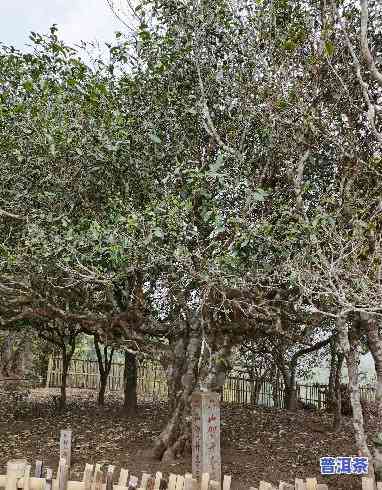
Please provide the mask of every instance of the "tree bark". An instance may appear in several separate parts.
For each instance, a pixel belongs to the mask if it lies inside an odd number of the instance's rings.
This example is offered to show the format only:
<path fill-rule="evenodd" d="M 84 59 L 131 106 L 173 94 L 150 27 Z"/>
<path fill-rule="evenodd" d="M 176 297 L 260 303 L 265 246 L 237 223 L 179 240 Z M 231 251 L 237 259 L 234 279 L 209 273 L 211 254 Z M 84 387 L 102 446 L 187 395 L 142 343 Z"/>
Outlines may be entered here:
<path fill-rule="evenodd" d="M 195 317 L 184 323 L 182 330 L 177 336 L 176 349 L 174 349 L 172 368 L 173 382 L 171 386 L 173 411 L 166 426 L 154 444 L 153 453 L 154 457 L 163 461 L 170 461 L 182 456 L 187 452 L 191 452 L 191 397 L 200 380 L 204 382 L 200 384 L 200 389 L 220 392 L 224 384 L 226 374 L 230 371 L 231 367 L 229 360 L 231 352 L 231 345 L 228 337 L 224 338 L 220 345 L 216 346 L 216 336 L 210 343 L 211 351 L 210 368 L 205 377 L 202 376 L 202 371 L 199 367 L 202 341 L 202 330 L 199 318 Z M 178 392 L 174 391 L 179 387 Z"/>
<path fill-rule="evenodd" d="M 93 339 L 98 362 L 98 366 L 100 378 L 100 383 L 98 397 L 98 405 L 103 406 L 105 401 L 105 395 L 107 384 L 108 378 L 110 373 L 114 352 L 114 348 L 110 348 L 110 353 L 108 353 L 108 346 L 104 344 L 103 353 L 103 357 L 102 355 L 99 343 L 99 338 L 97 334 L 94 334 Z"/>
<path fill-rule="evenodd" d="M 365 315 L 364 318 L 366 321 L 366 330 L 369 350 L 372 355 L 374 361 L 376 373 L 376 401 L 378 405 L 378 411 L 379 417 L 382 417 L 382 337 L 379 332 L 379 326 L 375 318 L 370 317 Z"/>
<path fill-rule="evenodd" d="M 356 329 L 352 328 L 349 330 L 346 316 L 340 315 L 337 319 L 337 326 L 339 345 L 345 357 L 348 371 L 349 385 L 350 396 L 353 414 L 353 425 L 355 433 L 356 444 L 360 455 L 367 457 L 371 463 L 373 458 L 367 444 L 367 437 L 365 431 L 363 414 L 360 396 L 359 381 L 359 374 L 358 370 L 360 341 L 356 333 Z M 369 463 L 369 477 L 375 478 L 374 465 Z"/>
<path fill-rule="evenodd" d="M 335 336 L 333 336 L 330 345 L 330 368 L 328 384 L 328 390 L 326 402 L 326 408 L 327 412 L 332 413 L 335 409 L 336 388 L 335 384 L 336 382 L 337 360 L 337 345 Z"/>
<path fill-rule="evenodd" d="M 65 344 L 61 349 L 62 353 L 62 377 L 61 382 L 60 393 L 59 410 L 61 411 L 66 407 L 67 397 L 67 377 L 70 364 L 70 357 L 67 352 Z"/>
<path fill-rule="evenodd" d="M 0 378 L 3 379 L 17 380 L 23 377 L 23 360 L 24 350 L 21 336 L 14 332 L 6 331 L 2 333 L 3 339 L 0 339 Z"/>
<path fill-rule="evenodd" d="M 136 355 L 129 352 L 125 350 L 124 357 L 124 404 L 123 406 L 125 415 L 130 416 L 135 415 L 137 411 L 137 364 Z"/>
<path fill-rule="evenodd" d="M 336 362 L 336 366 L 334 384 L 334 408 L 333 428 L 336 432 L 341 428 L 342 420 L 342 405 L 341 382 L 341 372 L 344 359 L 344 354 L 340 352 L 337 352 L 336 357 L 337 357 Z"/>
<path fill-rule="evenodd" d="M 198 364 L 201 348 L 201 329 L 200 322 L 198 318 L 193 317 L 189 322 L 185 322 L 182 326 L 182 330 L 177 337 L 172 356 L 172 360 L 168 375 L 170 383 L 169 386 L 169 395 L 170 419 L 157 439 L 154 443 L 153 456 L 157 459 L 164 461 L 169 461 L 174 459 L 186 451 L 191 449 L 191 445 L 190 441 L 191 435 L 190 415 L 191 407 L 191 396 L 196 386 L 198 378 Z"/>

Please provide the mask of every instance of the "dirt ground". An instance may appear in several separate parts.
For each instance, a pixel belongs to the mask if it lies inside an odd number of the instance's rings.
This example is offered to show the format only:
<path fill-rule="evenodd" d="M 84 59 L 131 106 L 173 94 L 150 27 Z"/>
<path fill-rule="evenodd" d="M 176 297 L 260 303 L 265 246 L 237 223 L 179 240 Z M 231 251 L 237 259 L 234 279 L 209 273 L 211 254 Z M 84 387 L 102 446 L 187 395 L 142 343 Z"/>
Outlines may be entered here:
<path fill-rule="evenodd" d="M 4 473 L 7 460 L 24 457 L 34 466 L 35 460 L 43 460 L 45 465 L 52 468 L 55 474 L 58 465 L 59 451 L 59 433 L 61 429 L 72 429 L 73 435 L 71 479 L 81 480 L 85 463 L 114 464 L 117 478 L 121 467 L 127 468 L 130 474 L 140 477 L 142 472 L 154 473 L 161 470 L 165 477 L 170 473 L 184 474 L 191 471 L 191 457 L 166 465 L 151 459 L 150 449 L 153 438 L 159 434 L 167 418 L 166 406 L 162 404 L 140 404 L 137 417 L 125 418 L 121 413 L 121 400 L 108 394 L 107 405 L 101 410 L 95 403 L 96 392 L 71 389 L 66 412 L 60 415 L 54 413 L 52 398 L 59 391 L 42 389 L 32 391 L 32 400 L 25 413 L 18 415 L 16 420 L 0 409 L 0 473 Z M 232 475 L 232 490 L 247 490 L 251 486 L 258 486 L 260 479 L 276 484 L 281 480 L 292 483 L 294 478 L 316 477 L 319 482 L 328 484 L 330 490 L 353 490 L 361 488 L 360 477 L 340 475 L 321 477 L 318 459 L 323 456 L 356 456 L 352 426 L 350 418 L 345 418 L 343 430 L 337 433 L 331 431 L 331 416 L 303 411 L 294 413 L 283 410 L 243 407 L 224 405 L 221 410 L 222 474 Z M 382 422 L 371 416 L 368 425 L 370 435 L 382 430 Z"/>

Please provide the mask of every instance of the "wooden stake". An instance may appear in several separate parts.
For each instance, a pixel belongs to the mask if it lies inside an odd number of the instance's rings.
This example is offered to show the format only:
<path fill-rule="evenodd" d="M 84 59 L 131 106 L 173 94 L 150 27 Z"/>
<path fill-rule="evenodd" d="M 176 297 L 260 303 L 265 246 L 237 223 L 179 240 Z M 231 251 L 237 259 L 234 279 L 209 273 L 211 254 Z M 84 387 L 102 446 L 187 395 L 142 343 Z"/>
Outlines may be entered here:
<path fill-rule="evenodd" d="M 33 475 L 37 478 L 42 478 L 43 476 L 43 462 L 41 461 L 36 461 L 35 466 L 35 475 Z"/>
<path fill-rule="evenodd" d="M 26 460 L 19 459 L 17 460 L 12 460 L 7 463 L 7 478 L 5 486 L 5 490 L 17 490 L 17 480 L 23 476 L 25 471 L 25 468 L 27 464 Z"/>
<path fill-rule="evenodd" d="M 183 490 L 184 484 L 184 477 L 182 475 L 178 475 L 176 481 L 176 483 L 175 490 Z"/>
<path fill-rule="evenodd" d="M 158 471 L 155 476 L 154 490 L 159 490 L 160 488 L 161 482 L 163 477 L 162 473 Z"/>
<path fill-rule="evenodd" d="M 138 479 L 137 477 L 132 475 L 129 480 L 128 487 L 130 490 L 135 489 L 137 489 L 138 485 Z"/>
<path fill-rule="evenodd" d="M 169 477 L 168 486 L 168 490 L 175 490 L 176 485 L 176 481 L 177 477 L 175 474 L 170 474 Z"/>
<path fill-rule="evenodd" d="M 306 489 L 309 490 L 317 490 L 317 479 L 315 478 L 307 478 L 306 481 Z"/>
<path fill-rule="evenodd" d="M 231 475 L 224 475 L 223 482 L 223 490 L 230 490 L 232 477 Z"/>
<path fill-rule="evenodd" d="M 93 465 L 87 463 L 85 467 L 84 473 L 83 476 L 84 490 L 91 490 L 92 483 L 93 469 Z"/>
<path fill-rule="evenodd" d="M 92 490 L 102 490 L 103 477 L 103 473 L 100 468 L 101 468 L 101 465 L 97 463 L 96 468 L 94 474 L 93 482 L 92 486 Z"/>
<path fill-rule="evenodd" d="M 111 465 L 109 465 L 107 470 L 106 479 L 106 485 L 105 490 L 113 490 L 113 478 L 115 466 Z"/>
<path fill-rule="evenodd" d="M 208 490 L 209 486 L 209 475 L 208 473 L 204 473 L 202 474 L 201 483 L 201 490 Z"/>
<path fill-rule="evenodd" d="M 143 472 L 142 475 L 140 489 L 146 490 L 147 487 L 148 489 L 148 482 L 151 478 L 151 474 L 150 474 Z M 154 486 L 154 483 L 153 484 Z"/>
<path fill-rule="evenodd" d="M 260 481 L 259 488 L 259 490 L 272 490 L 271 488 L 271 484 L 263 481 Z"/>
<path fill-rule="evenodd" d="M 294 485 L 291 485 L 285 482 L 280 482 L 279 485 L 279 490 L 295 490 L 295 489 Z"/>
<path fill-rule="evenodd" d="M 364 477 L 362 479 L 362 490 L 375 490 L 375 486 L 374 481 L 372 478 Z"/>
<path fill-rule="evenodd" d="M 118 482 L 118 486 L 123 486 L 123 487 L 127 486 L 128 475 L 129 473 L 127 469 L 121 468 L 120 473 L 119 481 Z"/>
<path fill-rule="evenodd" d="M 67 489 L 68 475 L 68 466 L 65 459 L 64 458 L 60 458 L 59 469 L 57 476 L 58 484 L 58 490 L 65 490 Z"/>
<path fill-rule="evenodd" d="M 186 473 L 184 483 L 184 490 L 193 490 L 192 478 L 192 474 L 188 473 Z"/>
<path fill-rule="evenodd" d="M 30 490 L 30 479 L 31 465 L 27 464 L 25 467 L 24 475 L 23 480 L 23 490 Z"/>
<path fill-rule="evenodd" d="M 303 480 L 301 479 L 297 479 L 296 477 L 295 482 L 295 490 L 306 490 L 306 486 Z"/>
<path fill-rule="evenodd" d="M 71 442 L 72 435 L 72 431 L 70 430 L 61 430 L 60 433 L 60 459 L 65 457 L 66 461 L 67 466 L 68 465 L 69 471 L 70 473 L 71 461 L 71 450 L 72 440 Z"/>
<path fill-rule="evenodd" d="M 45 490 L 53 490 L 53 472 L 51 468 L 46 468 L 46 477 Z"/>
<path fill-rule="evenodd" d="M 213 490 L 220 490 L 220 483 L 218 481 L 210 480 L 210 489 Z"/>

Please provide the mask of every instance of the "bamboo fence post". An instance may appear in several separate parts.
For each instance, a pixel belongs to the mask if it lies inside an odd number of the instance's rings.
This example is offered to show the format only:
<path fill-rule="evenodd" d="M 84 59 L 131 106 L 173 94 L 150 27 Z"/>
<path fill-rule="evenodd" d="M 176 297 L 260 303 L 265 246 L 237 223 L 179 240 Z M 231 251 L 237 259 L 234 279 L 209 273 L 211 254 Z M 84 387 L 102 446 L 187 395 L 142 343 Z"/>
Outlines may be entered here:
<path fill-rule="evenodd" d="M 35 462 L 35 478 L 42 478 L 43 476 L 43 462 L 39 460 Z"/>
<path fill-rule="evenodd" d="M 295 486 L 284 482 L 280 482 L 279 485 L 279 490 L 295 490 Z"/>
<path fill-rule="evenodd" d="M 105 490 L 113 490 L 113 479 L 115 466 L 111 465 L 109 465 L 107 470 L 106 477 L 106 481 Z"/>
<path fill-rule="evenodd" d="M 66 462 L 65 458 L 60 458 L 59 469 L 57 473 L 58 486 L 58 490 L 65 490 L 67 489 L 68 475 L 68 466 Z"/>
<path fill-rule="evenodd" d="M 365 477 L 363 477 L 362 480 L 362 490 L 375 490 L 375 484 L 373 478 Z"/>
<path fill-rule="evenodd" d="M 52 355 L 49 356 L 49 357 L 47 373 L 46 385 L 46 389 L 48 389 L 50 387 L 51 377 L 52 377 L 53 361 Z"/>
<path fill-rule="evenodd" d="M 46 468 L 46 477 L 45 490 L 53 490 L 53 472 L 51 468 Z"/>
<path fill-rule="evenodd" d="M 140 487 L 140 489 L 142 489 L 146 490 L 146 488 L 151 477 L 151 474 L 150 474 L 143 472 L 142 475 Z"/>
<path fill-rule="evenodd" d="M 30 478 L 31 466 L 30 464 L 26 464 L 23 479 L 23 490 L 30 490 Z"/>
<path fill-rule="evenodd" d="M 193 490 L 192 475 L 193 474 L 187 473 L 186 473 L 184 481 L 184 490 Z"/>
<path fill-rule="evenodd" d="M 223 480 L 222 490 L 230 490 L 232 477 L 231 475 L 224 475 Z"/>
<path fill-rule="evenodd" d="M 129 473 L 127 469 L 121 468 L 120 473 L 119 481 L 118 482 L 118 486 L 121 486 L 126 487 Z"/>
<path fill-rule="evenodd" d="M 272 490 L 272 488 L 271 484 L 264 481 L 260 481 L 259 488 L 259 490 Z"/>
<path fill-rule="evenodd" d="M 219 482 L 218 481 L 210 480 L 210 489 L 213 490 L 219 490 L 220 486 Z"/>
<path fill-rule="evenodd" d="M 22 477 L 23 477 L 27 463 L 27 461 L 23 459 L 14 459 L 16 460 L 11 460 L 7 462 L 7 470 L 6 479 L 5 490 L 17 490 L 17 480 Z"/>
<path fill-rule="evenodd" d="M 166 490 L 175 490 L 176 482 L 176 478 L 178 477 L 174 474 L 170 474 L 169 476 L 168 485 L 168 489 Z"/>
<path fill-rule="evenodd" d="M 295 482 L 295 490 L 306 490 L 306 486 L 303 480 L 301 479 L 297 479 L 296 477 Z"/>
<path fill-rule="evenodd" d="M 93 480 L 92 490 L 102 490 L 103 476 L 103 472 L 101 471 L 101 467 L 98 463 L 96 466 L 96 468 Z"/>
<path fill-rule="evenodd" d="M 129 480 L 128 487 L 130 489 L 136 489 L 138 486 L 138 478 L 136 476 L 132 475 L 131 475 Z"/>
<path fill-rule="evenodd" d="M 158 490 L 160 489 L 160 485 L 163 477 L 162 473 L 158 471 L 155 476 L 154 490 Z"/>
<path fill-rule="evenodd" d="M 306 490 L 317 490 L 317 479 L 315 478 L 307 478 L 306 481 Z"/>
<path fill-rule="evenodd" d="M 85 466 L 84 472 L 83 476 L 84 490 L 91 490 L 91 485 L 93 473 L 93 465 L 87 463 Z"/>

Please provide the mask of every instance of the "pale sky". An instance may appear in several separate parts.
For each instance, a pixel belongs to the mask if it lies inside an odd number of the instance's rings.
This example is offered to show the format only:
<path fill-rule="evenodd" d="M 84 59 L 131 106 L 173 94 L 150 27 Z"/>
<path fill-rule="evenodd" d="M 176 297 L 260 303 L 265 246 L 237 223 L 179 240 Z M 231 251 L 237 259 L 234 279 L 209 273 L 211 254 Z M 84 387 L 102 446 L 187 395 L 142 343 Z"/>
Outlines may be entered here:
<path fill-rule="evenodd" d="M 57 24 L 59 29 L 59 37 L 69 44 L 78 43 L 82 40 L 86 41 L 113 42 L 114 38 L 114 32 L 118 30 L 124 32 L 124 27 L 115 17 L 105 0 L 0 0 L 0 43 L 13 46 L 22 50 L 29 41 L 28 37 L 31 30 L 45 35 L 52 24 Z"/>

